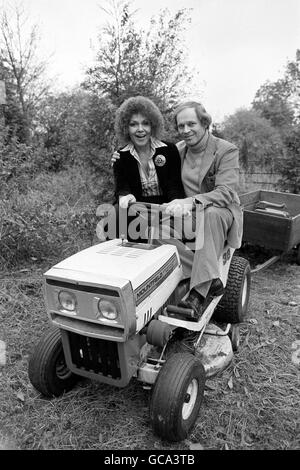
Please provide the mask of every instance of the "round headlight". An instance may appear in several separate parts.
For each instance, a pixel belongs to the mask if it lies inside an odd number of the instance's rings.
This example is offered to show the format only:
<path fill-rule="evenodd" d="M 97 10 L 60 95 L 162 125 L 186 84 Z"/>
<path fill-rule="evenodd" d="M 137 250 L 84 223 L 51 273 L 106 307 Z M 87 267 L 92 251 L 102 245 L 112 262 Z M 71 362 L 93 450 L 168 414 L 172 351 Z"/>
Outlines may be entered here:
<path fill-rule="evenodd" d="M 60 291 L 58 295 L 58 299 L 60 303 L 63 308 L 64 309 L 68 311 L 74 311 L 76 307 L 76 300 L 75 296 L 71 293 L 66 291 Z"/>
<path fill-rule="evenodd" d="M 100 299 L 98 303 L 98 307 L 99 311 L 103 317 L 110 320 L 114 320 L 117 318 L 118 314 L 116 306 L 111 302 L 107 300 L 101 299 Z"/>

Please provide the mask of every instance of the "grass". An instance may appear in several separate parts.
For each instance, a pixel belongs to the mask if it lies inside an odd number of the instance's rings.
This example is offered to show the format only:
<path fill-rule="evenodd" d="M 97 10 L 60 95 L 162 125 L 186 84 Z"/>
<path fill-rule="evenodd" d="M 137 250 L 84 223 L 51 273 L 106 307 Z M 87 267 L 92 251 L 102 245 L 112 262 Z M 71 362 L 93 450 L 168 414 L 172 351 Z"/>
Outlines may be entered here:
<path fill-rule="evenodd" d="M 300 301 L 300 268 L 296 264 L 292 254 L 288 254 L 268 269 L 253 275 L 251 295 L 247 320 L 241 326 L 241 345 L 230 366 L 221 374 L 207 381 L 204 400 L 196 425 L 188 439 L 177 444 L 165 442 L 153 434 L 149 418 L 149 392 L 143 389 L 140 383 L 133 380 L 127 388 L 119 389 L 86 380 L 81 381 L 73 390 L 58 399 L 44 399 L 32 386 L 27 376 L 28 357 L 41 335 L 49 326 L 45 312 L 42 291 L 42 274 L 52 263 L 42 266 L 28 266 L 26 271 L 3 272 L 0 278 L 0 339 L 6 343 L 6 364 L 0 367 L 0 448 L 20 449 L 103 450 L 125 449 L 172 450 L 187 450 L 191 448 L 243 450 L 300 449 L 298 410 L 300 405 L 299 392 L 299 355 L 296 348 L 300 339 L 299 309 Z"/>

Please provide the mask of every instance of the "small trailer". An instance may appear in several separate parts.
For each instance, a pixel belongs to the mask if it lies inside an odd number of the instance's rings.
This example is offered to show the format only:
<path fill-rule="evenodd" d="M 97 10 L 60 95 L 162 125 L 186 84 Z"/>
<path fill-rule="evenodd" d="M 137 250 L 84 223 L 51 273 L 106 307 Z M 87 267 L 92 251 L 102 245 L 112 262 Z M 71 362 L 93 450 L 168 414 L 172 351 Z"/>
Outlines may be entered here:
<path fill-rule="evenodd" d="M 279 259 L 281 255 L 288 252 L 294 248 L 297 250 L 297 263 L 300 264 L 300 195 L 287 193 L 263 190 L 258 190 L 240 195 L 241 203 L 244 209 L 243 243 L 247 243 L 260 246 L 272 251 L 275 255 L 251 271 L 256 272 L 269 266 Z"/>

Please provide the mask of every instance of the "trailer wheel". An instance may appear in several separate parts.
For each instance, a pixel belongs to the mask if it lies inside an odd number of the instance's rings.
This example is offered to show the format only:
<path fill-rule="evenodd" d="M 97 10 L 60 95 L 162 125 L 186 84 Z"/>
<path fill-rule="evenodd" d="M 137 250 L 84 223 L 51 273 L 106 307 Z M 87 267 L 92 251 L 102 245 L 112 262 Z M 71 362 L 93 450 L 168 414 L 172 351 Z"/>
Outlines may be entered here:
<path fill-rule="evenodd" d="M 230 266 L 228 276 L 225 292 L 214 313 L 213 318 L 215 321 L 223 323 L 241 323 L 245 318 L 249 301 L 251 280 L 251 270 L 249 262 L 244 258 L 237 256 L 233 256 Z"/>
<path fill-rule="evenodd" d="M 229 335 L 232 344 L 232 348 L 234 352 L 237 352 L 239 348 L 240 342 L 240 332 L 239 325 L 237 324 L 233 324 L 235 325 L 232 325 L 230 330 Z"/>
<path fill-rule="evenodd" d="M 55 328 L 46 332 L 39 342 L 29 360 L 29 365 L 28 370 L 29 378 L 32 384 L 39 392 L 48 397 L 59 396 L 63 394 L 63 392 L 70 390 L 76 384 L 80 377 L 71 372 L 66 364 L 63 350 L 61 337 L 59 329 Z"/>
<path fill-rule="evenodd" d="M 296 256 L 296 262 L 299 266 L 300 264 L 300 244 L 298 244 L 296 248 L 297 251 Z"/>
<path fill-rule="evenodd" d="M 186 438 L 196 422 L 204 394 L 205 378 L 205 371 L 201 361 L 189 353 L 176 353 L 169 358 L 163 366 L 158 376 L 153 389 L 150 406 L 150 419 L 155 433 L 162 438 L 171 441 L 180 441 Z"/>

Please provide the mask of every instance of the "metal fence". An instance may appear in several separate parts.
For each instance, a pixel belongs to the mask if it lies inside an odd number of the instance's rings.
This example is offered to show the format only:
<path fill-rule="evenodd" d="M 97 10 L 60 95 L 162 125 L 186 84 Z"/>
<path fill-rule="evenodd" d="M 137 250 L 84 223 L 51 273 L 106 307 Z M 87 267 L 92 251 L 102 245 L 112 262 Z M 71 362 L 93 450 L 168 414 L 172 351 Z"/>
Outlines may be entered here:
<path fill-rule="evenodd" d="M 261 189 L 275 190 L 278 189 L 278 182 L 281 177 L 280 173 L 266 172 L 250 172 L 240 171 L 240 192 L 244 192 Z"/>

